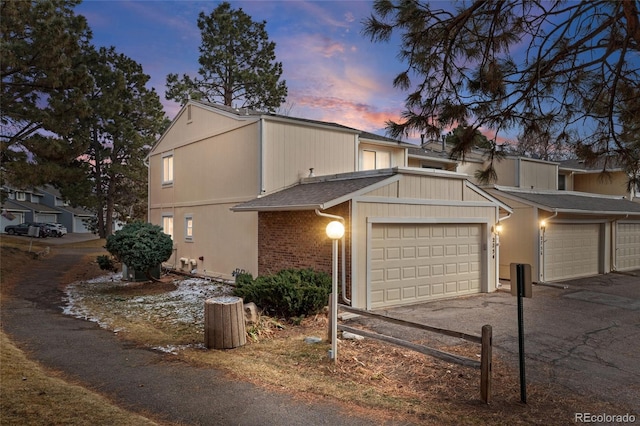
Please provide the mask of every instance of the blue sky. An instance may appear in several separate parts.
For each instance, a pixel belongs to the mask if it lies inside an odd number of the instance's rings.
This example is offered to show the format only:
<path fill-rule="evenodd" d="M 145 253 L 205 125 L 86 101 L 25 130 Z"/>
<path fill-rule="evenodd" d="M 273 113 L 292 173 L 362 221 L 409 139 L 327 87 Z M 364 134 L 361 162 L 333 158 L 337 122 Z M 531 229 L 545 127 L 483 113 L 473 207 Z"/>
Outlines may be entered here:
<path fill-rule="evenodd" d="M 337 123 L 384 135 L 384 122 L 389 119 L 397 120 L 403 108 L 405 94 L 392 86 L 393 77 L 403 68 L 397 57 L 399 46 L 397 39 L 389 43 L 372 43 L 362 35 L 362 21 L 372 13 L 372 2 L 359 0 L 336 1 L 272 0 L 255 0 L 251 1 L 230 1 L 233 8 L 241 8 L 256 21 L 267 21 L 266 29 L 271 40 L 276 43 L 276 59 L 283 63 L 283 77 L 289 88 L 286 108 L 290 110 L 288 115 Z M 179 108 L 176 103 L 164 99 L 166 76 L 170 73 L 197 75 L 200 33 L 195 22 L 200 11 L 208 15 L 218 5 L 219 1 L 159 1 L 141 0 L 125 1 L 85 1 L 76 8 L 76 13 L 86 17 L 93 33 L 93 43 L 97 46 L 115 46 L 117 51 L 130 57 L 142 65 L 145 73 L 151 76 L 150 84 L 157 91 L 170 118 L 174 117 Z"/>

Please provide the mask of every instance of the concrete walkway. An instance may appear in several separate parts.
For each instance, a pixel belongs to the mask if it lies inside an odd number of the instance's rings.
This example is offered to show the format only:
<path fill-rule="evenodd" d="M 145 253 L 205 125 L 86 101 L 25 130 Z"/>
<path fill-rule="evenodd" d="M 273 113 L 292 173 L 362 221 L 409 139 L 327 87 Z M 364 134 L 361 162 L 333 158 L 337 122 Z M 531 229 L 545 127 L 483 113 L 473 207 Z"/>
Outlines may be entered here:
<path fill-rule="evenodd" d="M 111 397 L 119 405 L 132 411 L 152 413 L 164 421 L 193 425 L 363 425 L 380 424 L 373 419 L 352 416 L 337 404 L 320 401 L 316 403 L 305 403 L 282 394 L 275 394 L 247 383 L 232 381 L 216 370 L 194 367 L 169 359 L 165 355 L 149 350 L 136 347 L 130 343 L 118 339 L 113 333 L 99 328 L 96 324 L 62 315 L 62 293 L 59 282 L 63 275 L 74 268 L 87 251 L 57 246 L 51 256 L 35 263 L 15 287 L 13 297 L 3 301 L 1 316 L 3 330 L 33 359 L 48 367 L 61 371 L 70 378 L 83 383 L 86 387 Z"/>

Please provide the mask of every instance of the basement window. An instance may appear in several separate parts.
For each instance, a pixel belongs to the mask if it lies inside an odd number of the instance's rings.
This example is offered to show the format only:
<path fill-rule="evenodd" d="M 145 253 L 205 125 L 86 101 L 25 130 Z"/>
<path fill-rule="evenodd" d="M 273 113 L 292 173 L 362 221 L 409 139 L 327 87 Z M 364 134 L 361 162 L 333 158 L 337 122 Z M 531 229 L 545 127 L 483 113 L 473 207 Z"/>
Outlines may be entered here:
<path fill-rule="evenodd" d="M 194 224 L 192 215 L 189 215 L 185 216 L 185 228 L 184 233 L 186 242 L 187 241 L 193 241 L 193 226 Z"/>
<path fill-rule="evenodd" d="M 173 239 L 173 216 L 169 215 L 163 215 L 162 218 L 162 224 L 163 232 L 168 235 Z"/>

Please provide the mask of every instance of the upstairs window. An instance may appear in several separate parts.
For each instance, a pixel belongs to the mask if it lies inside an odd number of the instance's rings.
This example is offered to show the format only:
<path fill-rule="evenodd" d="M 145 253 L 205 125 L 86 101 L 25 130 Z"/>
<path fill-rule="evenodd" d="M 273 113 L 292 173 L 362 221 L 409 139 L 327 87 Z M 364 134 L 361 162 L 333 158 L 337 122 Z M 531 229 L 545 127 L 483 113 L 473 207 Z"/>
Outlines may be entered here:
<path fill-rule="evenodd" d="M 558 175 L 558 190 L 566 190 L 566 175 L 561 175 Z"/>
<path fill-rule="evenodd" d="M 390 152 L 382 151 L 362 150 L 362 170 L 371 170 L 389 168 L 391 167 L 391 157 Z"/>
<path fill-rule="evenodd" d="M 173 183 L 173 155 L 166 155 L 162 157 L 163 170 L 162 179 L 162 184 L 164 185 Z"/>
<path fill-rule="evenodd" d="M 17 192 L 16 195 L 16 200 L 21 201 L 26 201 L 27 197 L 25 192 Z"/>

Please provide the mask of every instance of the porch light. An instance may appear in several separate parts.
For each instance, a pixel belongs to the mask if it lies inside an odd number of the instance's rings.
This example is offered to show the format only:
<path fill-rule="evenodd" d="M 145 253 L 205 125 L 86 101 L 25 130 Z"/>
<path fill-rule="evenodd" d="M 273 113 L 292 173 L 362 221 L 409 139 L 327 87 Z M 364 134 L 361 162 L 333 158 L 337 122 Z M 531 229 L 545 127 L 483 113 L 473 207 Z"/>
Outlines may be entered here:
<path fill-rule="evenodd" d="M 503 230 L 503 226 L 499 224 L 498 224 L 494 226 L 493 231 L 496 235 L 501 235 L 501 234 Z"/>
<path fill-rule="evenodd" d="M 330 357 L 335 363 L 337 360 L 337 319 L 338 282 L 338 240 L 344 236 L 344 225 L 338 221 L 331 221 L 326 228 L 326 234 L 332 241 L 332 268 L 333 272 L 332 277 L 332 301 L 330 309 L 331 319 L 331 346 Z"/>
<path fill-rule="evenodd" d="M 326 233 L 329 238 L 335 241 L 343 237 L 344 235 L 344 226 L 341 222 L 337 221 L 332 221 L 327 225 L 326 229 Z"/>
<path fill-rule="evenodd" d="M 543 221 L 540 221 L 540 229 L 543 231 L 545 231 L 546 227 L 547 224 L 545 220 L 541 220 Z"/>

